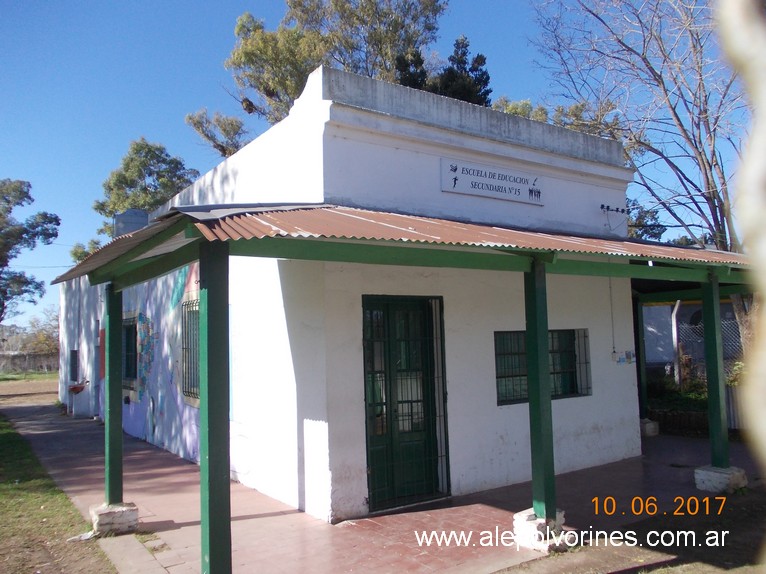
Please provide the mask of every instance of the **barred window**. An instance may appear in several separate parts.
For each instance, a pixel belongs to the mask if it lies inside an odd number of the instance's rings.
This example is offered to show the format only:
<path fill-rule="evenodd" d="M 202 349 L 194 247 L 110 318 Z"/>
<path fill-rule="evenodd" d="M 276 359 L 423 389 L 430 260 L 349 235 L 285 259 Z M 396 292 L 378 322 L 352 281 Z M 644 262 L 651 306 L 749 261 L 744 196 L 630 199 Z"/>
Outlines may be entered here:
<path fill-rule="evenodd" d="M 186 397 L 199 399 L 199 299 L 186 301 L 182 303 L 182 394 Z"/>
<path fill-rule="evenodd" d="M 551 394 L 553 398 L 587 395 L 591 393 L 590 371 L 587 328 L 574 330 L 552 330 L 548 332 L 549 352 L 549 364 L 551 380 Z M 526 340 L 524 331 L 495 332 L 495 353 L 497 396 L 497 404 L 501 405 L 527 401 L 528 397 Z"/>
<path fill-rule="evenodd" d="M 122 325 L 122 383 L 124 389 L 132 390 L 136 390 L 136 383 L 138 376 L 138 339 L 137 320 L 134 316 L 133 318 L 124 319 Z"/>

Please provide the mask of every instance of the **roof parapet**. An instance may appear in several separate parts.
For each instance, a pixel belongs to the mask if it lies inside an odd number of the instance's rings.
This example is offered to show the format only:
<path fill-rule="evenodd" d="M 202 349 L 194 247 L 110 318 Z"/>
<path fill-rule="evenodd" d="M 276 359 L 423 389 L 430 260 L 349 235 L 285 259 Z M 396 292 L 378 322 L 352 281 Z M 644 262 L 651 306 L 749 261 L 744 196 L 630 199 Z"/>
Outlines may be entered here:
<path fill-rule="evenodd" d="M 462 132 L 476 137 L 487 138 L 575 158 L 625 168 L 624 148 L 620 142 L 590 135 L 545 123 L 513 115 L 420 90 L 410 88 L 323 66 L 311 73 L 303 92 L 297 101 L 329 100 L 334 103 L 380 113 L 433 126 Z"/>

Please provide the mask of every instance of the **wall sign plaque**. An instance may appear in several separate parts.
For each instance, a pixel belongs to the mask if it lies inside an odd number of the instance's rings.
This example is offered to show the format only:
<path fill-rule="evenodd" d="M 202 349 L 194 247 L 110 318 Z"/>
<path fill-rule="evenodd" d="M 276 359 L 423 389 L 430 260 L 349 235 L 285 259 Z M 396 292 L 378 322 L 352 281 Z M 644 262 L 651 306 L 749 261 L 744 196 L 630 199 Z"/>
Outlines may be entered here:
<path fill-rule="evenodd" d="M 442 158 L 441 163 L 441 188 L 443 192 L 473 195 L 542 206 L 543 202 L 543 183 L 541 177 L 520 171 Z"/>

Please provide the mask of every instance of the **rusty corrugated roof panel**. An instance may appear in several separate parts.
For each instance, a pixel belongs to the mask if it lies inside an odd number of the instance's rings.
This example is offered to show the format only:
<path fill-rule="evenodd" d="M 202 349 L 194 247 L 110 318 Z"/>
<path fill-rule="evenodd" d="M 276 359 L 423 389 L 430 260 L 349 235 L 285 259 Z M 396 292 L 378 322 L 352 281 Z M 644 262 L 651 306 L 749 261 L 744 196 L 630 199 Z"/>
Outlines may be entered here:
<path fill-rule="evenodd" d="M 276 209 L 260 212 L 256 209 L 245 212 L 197 222 L 196 226 L 208 240 L 244 240 L 270 237 L 323 238 L 358 240 L 380 240 L 456 246 L 467 246 L 617 256 L 634 258 L 748 266 L 748 258 L 741 254 L 624 240 L 583 237 L 513 229 L 420 216 L 408 215 L 346 207 L 321 205 L 317 207 L 308 207 Z"/>
<path fill-rule="evenodd" d="M 183 217 L 177 213 L 175 216 L 153 223 L 137 231 L 117 237 L 91 254 L 73 268 L 53 280 L 52 284 L 60 283 L 89 273 L 126 253 L 146 240 L 171 227 Z"/>
<path fill-rule="evenodd" d="M 113 261 L 181 221 L 191 221 L 208 241 L 247 240 L 271 237 L 387 241 L 449 246 L 477 247 L 565 253 L 685 262 L 696 264 L 714 264 L 747 267 L 750 261 L 744 254 L 668 246 L 663 244 L 614 239 L 594 238 L 515 229 L 420 216 L 328 205 L 271 206 L 208 206 L 181 207 L 161 220 L 133 233 L 117 238 L 53 281 L 58 283 L 90 273 Z"/>

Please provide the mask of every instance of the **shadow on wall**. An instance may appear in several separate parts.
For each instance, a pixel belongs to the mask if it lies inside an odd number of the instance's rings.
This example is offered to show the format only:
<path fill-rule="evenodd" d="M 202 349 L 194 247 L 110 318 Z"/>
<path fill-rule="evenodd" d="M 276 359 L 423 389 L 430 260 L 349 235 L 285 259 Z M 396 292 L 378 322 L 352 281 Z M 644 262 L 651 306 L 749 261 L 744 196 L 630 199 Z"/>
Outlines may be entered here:
<path fill-rule="evenodd" d="M 135 294 L 139 313 L 143 315 L 142 328 L 139 332 L 141 356 L 139 362 L 139 401 L 126 406 L 124 414 L 131 419 L 132 434 L 188 460 L 197 462 L 199 458 L 199 409 L 187 403 L 181 391 L 181 369 L 183 349 L 181 343 L 181 304 L 189 290 L 198 289 L 197 263 L 193 263 L 138 288 L 140 292 Z"/>
<path fill-rule="evenodd" d="M 323 276 L 323 262 L 278 261 L 279 276 L 296 387 L 296 399 L 298 494 L 299 508 L 305 510 L 308 505 L 315 508 L 314 514 L 325 504 L 324 512 L 330 512 L 329 503 L 331 486 L 329 464 L 329 428 L 327 412 L 326 350 L 324 332 L 324 289 L 306 279 Z M 311 491 L 307 494 L 307 484 Z"/>
<path fill-rule="evenodd" d="M 103 304 L 102 287 L 90 286 L 86 276 L 66 282 L 60 286 L 66 298 L 60 308 L 59 389 L 59 400 L 68 405 L 71 397 L 76 397 L 75 404 L 81 409 L 86 409 L 89 416 L 94 416 L 97 405 L 92 403 L 91 397 L 95 396 L 95 387 L 99 374 L 95 369 L 98 344 L 98 322 Z M 86 384 L 87 392 L 74 395 L 68 393 L 70 385 Z"/>

